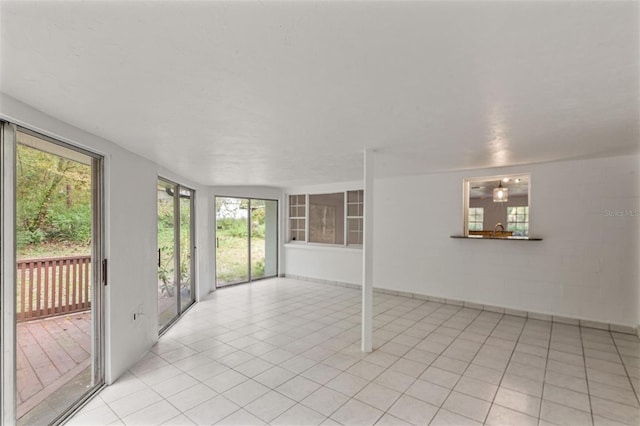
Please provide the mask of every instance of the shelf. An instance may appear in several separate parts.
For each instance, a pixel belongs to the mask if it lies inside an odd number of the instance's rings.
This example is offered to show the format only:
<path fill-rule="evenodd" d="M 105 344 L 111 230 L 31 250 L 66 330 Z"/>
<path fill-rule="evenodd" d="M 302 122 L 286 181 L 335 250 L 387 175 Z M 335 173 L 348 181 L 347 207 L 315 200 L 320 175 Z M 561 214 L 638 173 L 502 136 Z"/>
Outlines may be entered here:
<path fill-rule="evenodd" d="M 542 238 L 530 237 L 520 237 L 516 236 L 502 237 L 497 237 L 477 235 L 463 236 L 465 235 L 451 235 L 450 238 L 460 239 L 481 240 L 498 240 L 521 241 L 542 241 Z"/>

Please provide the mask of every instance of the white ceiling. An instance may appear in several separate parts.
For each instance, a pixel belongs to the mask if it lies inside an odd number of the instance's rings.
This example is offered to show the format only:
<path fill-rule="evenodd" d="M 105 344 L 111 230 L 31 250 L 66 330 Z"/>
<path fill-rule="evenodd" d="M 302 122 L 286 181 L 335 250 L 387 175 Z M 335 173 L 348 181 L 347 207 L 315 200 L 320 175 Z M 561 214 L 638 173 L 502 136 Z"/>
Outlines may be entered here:
<path fill-rule="evenodd" d="M 21 2 L 1 0 L 1 91 L 57 118 L 105 138 L 202 184 L 287 186 L 362 179 L 362 149 L 377 149 L 377 173 L 384 175 L 411 174 L 624 154 L 638 151 L 638 48 L 638 1 L 254 1 L 170 1 L 154 2 L 120 1 L 85 2 L 73 1 Z"/>

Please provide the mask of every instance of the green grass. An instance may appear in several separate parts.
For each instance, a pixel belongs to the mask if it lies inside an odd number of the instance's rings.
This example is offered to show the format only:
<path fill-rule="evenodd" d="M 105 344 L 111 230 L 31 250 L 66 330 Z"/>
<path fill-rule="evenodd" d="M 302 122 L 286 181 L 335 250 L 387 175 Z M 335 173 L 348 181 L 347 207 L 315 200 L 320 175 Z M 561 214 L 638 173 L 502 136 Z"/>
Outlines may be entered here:
<path fill-rule="evenodd" d="M 50 243 L 30 244 L 18 249 L 16 254 L 17 260 L 56 257 L 62 257 L 88 255 L 91 255 L 91 245 L 87 244 L 81 244 L 70 242 L 54 242 Z"/>
<path fill-rule="evenodd" d="M 237 237 L 222 234 L 218 233 L 218 247 L 216 251 L 216 266 L 217 284 L 221 285 L 244 281 L 248 280 L 248 253 L 247 238 Z M 255 278 L 264 276 L 265 253 L 264 252 L 264 238 L 252 238 L 252 276 Z"/>

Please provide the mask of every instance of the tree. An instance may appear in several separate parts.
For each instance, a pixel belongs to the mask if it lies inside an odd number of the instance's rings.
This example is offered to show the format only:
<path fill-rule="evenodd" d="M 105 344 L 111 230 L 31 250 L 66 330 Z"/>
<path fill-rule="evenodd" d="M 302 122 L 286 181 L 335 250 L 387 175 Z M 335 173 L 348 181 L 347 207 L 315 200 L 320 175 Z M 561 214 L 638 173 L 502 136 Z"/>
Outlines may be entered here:
<path fill-rule="evenodd" d="M 72 241 L 78 243 L 87 243 L 91 235 L 91 167 L 59 156 L 41 151 L 18 143 L 16 154 L 16 179 L 17 183 L 16 194 L 16 219 L 18 247 L 45 242 L 64 241 Z"/>

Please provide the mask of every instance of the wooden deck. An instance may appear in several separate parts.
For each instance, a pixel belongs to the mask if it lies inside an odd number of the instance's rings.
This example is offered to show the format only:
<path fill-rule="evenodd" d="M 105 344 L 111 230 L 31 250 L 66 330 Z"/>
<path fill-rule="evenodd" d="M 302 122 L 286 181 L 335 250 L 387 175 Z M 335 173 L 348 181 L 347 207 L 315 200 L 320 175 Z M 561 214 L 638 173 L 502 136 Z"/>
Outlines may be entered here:
<path fill-rule="evenodd" d="M 17 394 L 18 418 L 39 404 L 68 381 L 91 365 L 91 317 L 90 310 L 86 312 L 18 323 L 17 328 Z"/>

